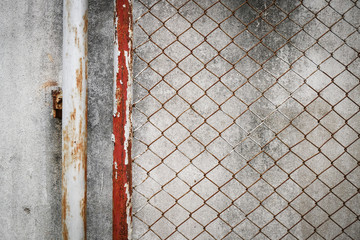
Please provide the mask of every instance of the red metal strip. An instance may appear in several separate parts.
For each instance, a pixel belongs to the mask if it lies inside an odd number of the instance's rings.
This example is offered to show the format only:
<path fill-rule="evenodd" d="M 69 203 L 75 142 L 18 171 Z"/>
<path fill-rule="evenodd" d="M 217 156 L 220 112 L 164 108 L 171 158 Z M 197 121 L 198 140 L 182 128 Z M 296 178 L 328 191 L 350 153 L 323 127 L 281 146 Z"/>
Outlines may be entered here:
<path fill-rule="evenodd" d="M 113 127 L 114 154 L 113 157 L 113 240 L 119 240 L 130 239 L 131 237 L 132 212 L 131 207 L 132 182 L 131 167 L 131 147 L 132 143 L 131 132 L 131 96 L 132 74 L 132 7 L 131 0 L 115 0 L 115 30 L 114 81 L 114 104 Z"/>

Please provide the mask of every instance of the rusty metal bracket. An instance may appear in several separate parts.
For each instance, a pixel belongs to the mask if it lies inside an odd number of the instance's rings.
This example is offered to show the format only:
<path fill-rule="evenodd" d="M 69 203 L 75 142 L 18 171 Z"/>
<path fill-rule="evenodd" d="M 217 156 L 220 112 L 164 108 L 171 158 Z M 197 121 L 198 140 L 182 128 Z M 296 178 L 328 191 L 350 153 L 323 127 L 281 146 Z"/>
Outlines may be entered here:
<path fill-rule="evenodd" d="M 53 108 L 52 113 L 54 118 L 58 118 L 61 119 L 62 117 L 62 90 L 60 89 L 58 90 L 52 90 L 53 106 Z"/>

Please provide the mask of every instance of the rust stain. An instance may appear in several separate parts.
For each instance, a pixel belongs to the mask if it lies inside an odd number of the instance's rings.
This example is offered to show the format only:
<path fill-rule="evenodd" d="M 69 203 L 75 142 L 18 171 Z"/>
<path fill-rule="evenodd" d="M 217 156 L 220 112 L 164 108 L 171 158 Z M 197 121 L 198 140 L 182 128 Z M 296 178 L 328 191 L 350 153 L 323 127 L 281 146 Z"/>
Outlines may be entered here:
<path fill-rule="evenodd" d="M 63 208 L 62 209 L 62 220 L 65 221 L 66 219 L 66 218 L 68 207 L 66 199 L 67 192 L 67 188 L 64 186 L 63 185 L 63 190 L 64 194 L 63 192 L 62 204 Z"/>
<path fill-rule="evenodd" d="M 87 81 L 88 77 L 88 60 L 86 60 L 85 63 L 85 78 Z"/>
<path fill-rule="evenodd" d="M 64 144 L 63 146 L 64 150 L 64 156 L 71 155 L 70 161 L 64 157 L 64 163 L 63 167 L 66 168 L 71 165 L 75 163 L 79 173 L 81 169 L 86 169 L 86 164 L 87 156 L 86 151 L 87 147 L 86 138 L 87 127 L 85 122 L 85 129 L 83 129 L 83 123 L 84 119 L 80 118 L 78 125 L 75 121 L 76 117 L 76 109 L 70 114 L 70 120 L 68 124 L 65 128 L 63 132 L 63 136 Z M 80 129 L 81 132 L 77 132 L 76 129 Z"/>
<path fill-rule="evenodd" d="M 41 85 L 40 89 L 43 89 L 54 86 L 58 86 L 58 83 L 55 81 L 50 80 L 48 81 L 47 81 Z"/>
<path fill-rule="evenodd" d="M 70 118 L 71 120 L 75 120 L 76 113 L 76 109 L 74 109 L 74 111 L 70 114 Z"/>
<path fill-rule="evenodd" d="M 73 122 L 72 120 L 73 124 L 68 125 L 65 129 L 63 133 L 64 145 L 63 144 L 64 152 L 64 156 L 63 169 L 67 168 L 71 165 L 78 162 L 79 160 L 84 161 L 84 157 L 82 153 L 84 148 L 83 137 L 81 137 L 72 132 L 76 131 L 75 130 L 74 121 Z M 69 155 L 71 156 L 70 161 L 65 157 Z M 74 134 L 69 135 L 69 132 Z M 80 162 L 79 165 L 80 167 Z"/>
<path fill-rule="evenodd" d="M 70 140 L 68 133 L 67 135 L 68 130 L 64 130 L 63 132 L 64 148 L 65 152 L 68 152 L 69 148 L 68 149 L 68 144 L 67 144 Z M 64 156 L 66 156 L 65 154 Z"/>
<path fill-rule="evenodd" d="M 87 33 L 88 29 L 88 12 L 87 9 L 83 17 L 84 23 L 83 32 L 86 33 Z"/>
<path fill-rule="evenodd" d="M 77 30 L 78 29 L 74 27 L 75 37 L 75 43 L 79 48 L 80 46 L 80 41 L 78 37 Z"/>
<path fill-rule="evenodd" d="M 50 62 L 54 63 L 54 62 L 53 58 L 51 54 L 47 54 L 48 58 Z"/>
<path fill-rule="evenodd" d="M 63 240 L 68 240 L 68 231 L 66 226 L 64 226 L 63 233 Z"/>
<path fill-rule="evenodd" d="M 73 149 L 71 153 L 72 157 L 73 155 L 72 162 L 72 163 L 76 163 L 78 159 L 79 160 L 84 160 L 84 156 L 82 154 L 83 150 L 84 152 L 83 143 L 83 139 L 81 138 L 73 142 L 73 145 L 76 145 L 72 147 Z M 82 163 L 80 163 L 78 164 L 79 170 L 80 170 Z"/>
<path fill-rule="evenodd" d="M 82 90 L 82 86 L 83 74 L 82 59 L 83 58 L 79 58 L 79 60 L 80 68 L 76 70 L 76 79 L 77 87 L 79 91 L 81 97 Z"/>
<path fill-rule="evenodd" d="M 68 14 L 67 18 L 67 22 L 69 27 L 71 26 L 70 17 L 71 10 L 70 12 L 71 6 L 71 2 L 70 0 L 66 0 L 65 7 L 66 5 L 66 11 Z"/>
<path fill-rule="evenodd" d="M 80 204 L 81 213 L 80 213 L 84 223 L 85 229 L 86 231 L 86 200 L 87 202 L 86 197 L 86 193 L 85 191 L 85 195 L 81 201 Z"/>
<path fill-rule="evenodd" d="M 86 205 L 86 198 L 83 198 L 80 203 L 81 213 L 82 218 L 84 218 L 86 214 L 85 213 L 86 207 L 85 209 Z"/>
<path fill-rule="evenodd" d="M 67 213 L 69 210 L 69 204 L 68 206 L 66 198 L 67 194 L 67 189 L 64 185 L 63 187 L 63 191 L 62 204 L 62 213 L 63 231 L 63 239 L 66 240 L 68 239 L 68 231 L 66 223 L 66 219 Z"/>
<path fill-rule="evenodd" d="M 85 58 L 87 58 L 88 53 L 88 49 L 87 38 L 84 43 L 85 51 Z"/>

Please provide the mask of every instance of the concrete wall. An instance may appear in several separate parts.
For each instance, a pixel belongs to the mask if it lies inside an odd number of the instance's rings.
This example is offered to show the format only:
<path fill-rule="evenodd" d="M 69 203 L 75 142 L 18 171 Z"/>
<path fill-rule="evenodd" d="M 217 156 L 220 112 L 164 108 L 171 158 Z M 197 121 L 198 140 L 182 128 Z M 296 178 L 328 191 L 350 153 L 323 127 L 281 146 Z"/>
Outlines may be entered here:
<path fill-rule="evenodd" d="M 49 1 L 43 0 L 17 1 L 4 0 L 0 2 L 0 117 L 1 128 L 0 135 L 0 239 L 61 239 L 61 121 L 51 116 L 52 101 L 51 90 L 61 85 L 62 47 L 62 0 Z M 89 93 L 88 189 L 87 230 L 89 239 L 111 239 L 112 231 L 112 145 L 111 141 L 112 121 L 112 92 L 113 66 L 112 62 L 113 22 L 113 1 L 89 1 Z"/>
<path fill-rule="evenodd" d="M 287 234 L 288 239 L 304 239 L 310 235 L 315 239 L 346 239 L 359 237 L 359 150 L 359 40 L 359 27 L 360 5 L 358 0 L 304 1 L 302 6 L 298 6 L 299 1 L 277 1 L 277 8 L 269 9 L 264 15 L 267 21 L 275 25 L 289 14 L 296 24 L 290 22 L 270 27 L 260 21 L 252 22 L 258 15 L 253 10 L 262 11 L 272 1 L 250 1 L 253 9 L 240 7 L 244 1 L 222 0 L 220 6 L 217 1 L 199 0 L 194 1 L 176 0 L 160 1 L 134 0 L 135 34 L 136 53 L 134 71 L 136 76 L 134 90 L 135 107 L 134 112 L 135 139 L 134 144 L 134 239 L 153 239 L 172 238 L 226 239 L 279 238 Z M 1 0 L 0 7 L 0 239 L 61 239 L 61 122 L 51 116 L 51 90 L 61 86 L 62 30 L 62 0 L 32 0 L 26 1 Z M 111 131 L 112 127 L 113 33 L 113 0 L 89 0 L 89 112 L 87 239 L 112 239 L 112 154 Z M 273 61 L 268 61 L 273 54 L 259 45 L 259 39 L 277 54 Z M 274 29 L 279 33 L 263 39 L 261 35 Z M 227 38 L 216 26 L 223 23 Z M 212 19 L 197 20 L 214 5 L 206 14 Z M 237 37 L 246 27 L 256 38 L 247 33 Z M 260 67 L 249 59 L 246 55 L 258 60 Z M 163 52 L 171 59 L 156 57 Z M 296 36 L 296 25 L 304 29 Z M 230 9 L 234 12 L 234 17 L 228 20 Z M 263 75 L 255 74 L 260 68 Z M 208 40 L 212 47 L 202 42 Z M 324 103 L 320 98 L 327 100 L 330 104 Z M 322 22 L 312 18 L 316 15 Z M 310 115 L 303 113 L 306 108 Z"/>

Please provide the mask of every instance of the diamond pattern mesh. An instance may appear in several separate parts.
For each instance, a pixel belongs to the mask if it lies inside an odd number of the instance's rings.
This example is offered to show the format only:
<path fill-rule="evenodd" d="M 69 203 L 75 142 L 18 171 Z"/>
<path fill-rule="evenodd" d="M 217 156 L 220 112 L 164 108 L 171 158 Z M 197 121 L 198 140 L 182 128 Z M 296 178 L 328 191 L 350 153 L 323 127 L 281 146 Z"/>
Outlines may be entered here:
<path fill-rule="evenodd" d="M 360 239 L 360 142 L 359 138 L 360 70 L 360 2 L 348 0 L 274 0 L 134 0 L 134 100 L 133 117 L 134 129 L 133 152 L 133 239 Z"/>

